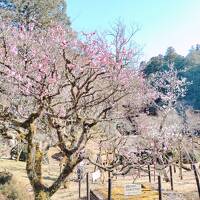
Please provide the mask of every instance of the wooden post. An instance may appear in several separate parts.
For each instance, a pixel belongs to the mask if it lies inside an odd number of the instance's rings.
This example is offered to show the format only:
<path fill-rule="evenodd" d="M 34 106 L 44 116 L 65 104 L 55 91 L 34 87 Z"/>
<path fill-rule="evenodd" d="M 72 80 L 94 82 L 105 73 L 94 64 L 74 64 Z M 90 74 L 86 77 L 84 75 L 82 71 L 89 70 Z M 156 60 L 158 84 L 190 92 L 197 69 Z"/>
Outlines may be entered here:
<path fill-rule="evenodd" d="M 154 183 L 156 179 L 156 162 L 157 162 L 156 158 L 157 160 L 156 155 L 156 142 L 154 139 L 154 156 L 153 160 L 154 170 Z"/>
<path fill-rule="evenodd" d="M 173 179 L 172 166 L 171 165 L 169 166 L 170 172 L 170 178 L 171 190 L 173 190 Z"/>
<path fill-rule="evenodd" d="M 112 185 L 112 184 L 110 172 L 108 172 L 108 200 L 111 200 L 111 195 L 112 197 L 111 193 L 112 187 L 111 189 Z"/>
<path fill-rule="evenodd" d="M 141 177 L 140 168 L 140 163 L 139 156 L 141 159 L 141 152 L 139 148 L 137 148 L 137 152 L 139 153 L 138 160 L 139 167 L 138 169 L 138 173 L 139 179 Z"/>
<path fill-rule="evenodd" d="M 162 192 L 161 189 L 162 191 L 161 186 L 161 178 L 159 174 L 158 179 L 158 186 L 159 196 L 159 200 L 162 200 Z"/>
<path fill-rule="evenodd" d="M 141 175 L 140 170 L 140 166 L 139 165 L 138 172 L 138 176 L 140 179 Z"/>
<path fill-rule="evenodd" d="M 148 171 L 149 181 L 151 184 L 151 169 L 149 164 L 148 166 Z"/>
<path fill-rule="evenodd" d="M 183 179 L 182 166 L 183 165 L 182 162 L 182 155 L 181 142 L 179 144 L 179 176 L 181 180 Z"/>
<path fill-rule="evenodd" d="M 156 171 L 156 164 L 155 163 L 156 161 L 154 159 L 154 181 L 155 183 Z"/>
<path fill-rule="evenodd" d="M 90 193 L 89 180 L 89 173 L 87 173 L 86 176 L 86 181 L 87 195 L 87 200 L 90 200 Z"/>
<path fill-rule="evenodd" d="M 79 187 L 78 185 L 79 189 L 79 200 L 81 197 L 81 179 L 79 179 L 78 181 L 79 185 L 78 183 Z"/>
<path fill-rule="evenodd" d="M 174 163 L 173 167 L 174 169 L 174 173 L 176 173 L 176 167 Z"/>
<path fill-rule="evenodd" d="M 197 172 L 196 166 L 193 164 L 193 168 L 196 181 L 196 183 L 198 191 L 199 199 L 200 197 L 200 187 L 199 178 Z"/>

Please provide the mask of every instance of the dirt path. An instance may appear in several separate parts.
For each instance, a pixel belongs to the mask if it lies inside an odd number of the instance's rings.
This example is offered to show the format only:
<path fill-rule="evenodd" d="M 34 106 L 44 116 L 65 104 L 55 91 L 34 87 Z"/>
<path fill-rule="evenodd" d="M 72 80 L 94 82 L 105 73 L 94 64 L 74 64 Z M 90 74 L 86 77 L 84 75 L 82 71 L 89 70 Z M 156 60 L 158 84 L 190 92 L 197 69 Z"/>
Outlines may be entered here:
<path fill-rule="evenodd" d="M 199 200 L 197 193 L 196 182 L 192 171 L 188 172 L 184 170 L 183 177 L 183 181 L 178 177 L 178 173 L 174 174 L 174 192 L 170 192 L 170 183 L 162 182 L 163 196 L 163 200 Z M 22 184 L 31 195 L 32 193 L 32 189 L 30 185 L 26 174 L 25 167 L 25 162 L 18 162 L 10 160 L 0 160 L 0 171 L 5 170 L 12 172 L 21 185 Z M 68 181 L 68 189 L 61 188 L 52 198 L 52 200 L 78 200 L 78 183 L 74 181 Z M 59 172 L 58 161 L 52 161 L 50 166 L 43 166 L 44 180 L 44 184 L 50 185 L 56 178 Z M 126 183 L 132 183 L 133 178 L 131 176 L 124 178 L 120 176 L 117 180 L 113 179 L 113 188 L 120 186 L 122 187 Z M 102 184 L 99 182 L 91 185 L 91 189 L 97 189 L 102 188 L 107 192 L 107 183 Z M 139 183 L 148 184 L 148 179 L 147 175 L 142 173 L 140 178 L 135 182 Z M 86 184 L 84 181 L 81 186 L 81 193 L 82 197 L 86 195 Z M 152 186 L 157 190 L 157 181 L 154 182 L 152 176 Z M 74 172 L 70 178 L 68 179 L 72 180 L 76 179 L 76 175 Z"/>

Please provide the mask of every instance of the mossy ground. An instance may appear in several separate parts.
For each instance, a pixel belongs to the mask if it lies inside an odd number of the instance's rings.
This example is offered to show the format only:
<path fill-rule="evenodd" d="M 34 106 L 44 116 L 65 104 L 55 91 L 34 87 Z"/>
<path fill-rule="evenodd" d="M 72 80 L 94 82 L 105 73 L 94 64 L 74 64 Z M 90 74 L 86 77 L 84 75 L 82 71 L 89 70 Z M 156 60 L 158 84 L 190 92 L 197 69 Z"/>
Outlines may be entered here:
<path fill-rule="evenodd" d="M 113 187 L 112 192 L 112 199 L 115 200 L 157 200 L 158 198 L 158 192 L 154 190 L 149 186 L 144 186 L 146 187 L 142 189 L 142 194 L 138 195 L 130 196 L 125 196 L 124 193 L 124 187 Z M 107 195 L 107 191 L 105 190 L 99 190 L 99 191 L 102 195 L 106 197 Z"/>

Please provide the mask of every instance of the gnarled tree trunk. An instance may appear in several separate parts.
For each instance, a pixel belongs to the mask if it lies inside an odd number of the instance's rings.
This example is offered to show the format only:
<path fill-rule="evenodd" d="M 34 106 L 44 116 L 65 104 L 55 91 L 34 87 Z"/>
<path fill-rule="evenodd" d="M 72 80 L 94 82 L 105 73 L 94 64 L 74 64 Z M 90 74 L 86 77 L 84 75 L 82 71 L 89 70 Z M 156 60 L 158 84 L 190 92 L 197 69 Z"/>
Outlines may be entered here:
<path fill-rule="evenodd" d="M 49 187 L 45 186 L 42 182 L 42 165 L 43 153 L 41 152 L 38 144 L 33 144 L 33 139 L 34 131 L 33 133 L 31 126 L 29 129 L 29 133 L 27 138 L 28 144 L 28 153 L 26 167 L 27 174 L 34 192 L 35 198 L 35 200 L 49 200 L 51 196 L 53 196 L 61 186 L 69 175 L 70 174 L 71 174 L 74 168 L 81 160 L 78 156 L 74 156 L 73 158 L 67 160 L 66 164 L 56 181 Z"/>
<path fill-rule="evenodd" d="M 29 129 L 28 138 L 27 137 L 28 143 L 28 151 L 26 167 L 27 174 L 34 192 L 35 200 L 49 200 L 50 198 L 49 192 L 47 187 L 42 183 L 42 161 L 43 155 L 39 148 L 39 147 L 38 143 L 37 145 L 33 144 L 33 137 L 34 133 L 31 126 L 33 126 L 32 124 Z"/>
<path fill-rule="evenodd" d="M 48 192 L 47 191 L 39 190 L 34 192 L 35 196 L 35 200 L 50 200 L 50 197 Z"/>

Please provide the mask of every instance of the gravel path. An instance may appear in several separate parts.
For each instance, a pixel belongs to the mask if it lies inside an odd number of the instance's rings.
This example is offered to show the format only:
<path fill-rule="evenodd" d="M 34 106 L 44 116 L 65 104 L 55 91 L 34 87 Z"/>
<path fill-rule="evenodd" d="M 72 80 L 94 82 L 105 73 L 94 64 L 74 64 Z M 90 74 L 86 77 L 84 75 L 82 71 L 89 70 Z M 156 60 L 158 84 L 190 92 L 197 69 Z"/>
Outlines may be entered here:
<path fill-rule="evenodd" d="M 186 199 L 183 194 L 173 192 L 169 191 L 171 192 L 167 192 L 163 193 L 163 200 L 186 200 Z"/>
<path fill-rule="evenodd" d="M 164 193 L 163 191 L 163 200 L 199 200 L 200 198 L 198 197 L 198 193 L 196 192 L 191 192 L 183 194 L 176 192 L 169 191 L 165 191 Z"/>

